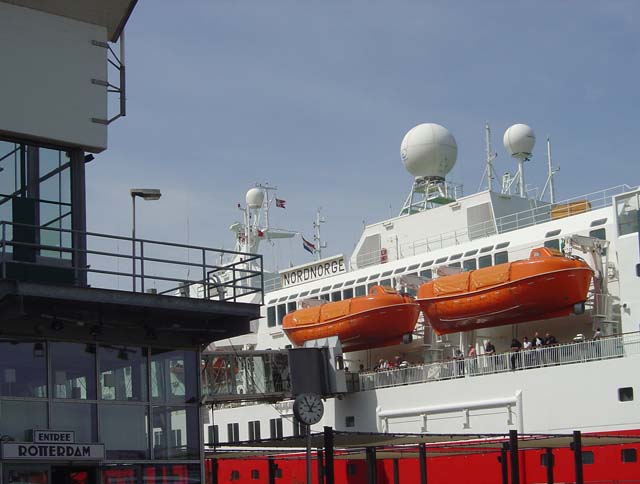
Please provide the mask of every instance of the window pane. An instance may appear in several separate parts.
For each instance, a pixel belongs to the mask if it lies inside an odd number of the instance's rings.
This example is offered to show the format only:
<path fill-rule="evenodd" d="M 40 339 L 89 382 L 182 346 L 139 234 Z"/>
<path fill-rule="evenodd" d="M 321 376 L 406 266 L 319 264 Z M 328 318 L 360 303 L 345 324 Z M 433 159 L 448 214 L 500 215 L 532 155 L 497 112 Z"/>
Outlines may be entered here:
<path fill-rule="evenodd" d="M 99 347 L 99 359 L 101 394 L 101 398 L 107 400 L 147 401 L 147 350 L 139 348 L 129 348 Z"/>
<path fill-rule="evenodd" d="M 352 298 L 354 294 L 353 289 L 354 288 L 348 288 L 350 289 L 345 289 L 343 292 L 343 297 L 344 299 L 348 299 Z"/>
<path fill-rule="evenodd" d="M 277 307 L 277 321 L 278 325 L 282 325 L 283 319 L 286 314 L 286 304 L 279 304 Z"/>
<path fill-rule="evenodd" d="M 198 407 L 153 407 L 153 442 L 155 459 L 167 459 L 174 458 L 199 459 L 198 412 Z"/>
<path fill-rule="evenodd" d="M 357 286 L 355 289 L 355 295 L 358 296 L 364 296 L 366 293 L 366 287 L 364 286 Z"/>
<path fill-rule="evenodd" d="M 196 464 L 187 465 L 171 464 L 165 465 L 145 466 L 143 480 L 144 484 L 166 484 L 170 483 L 181 484 L 200 484 L 200 467 Z"/>
<path fill-rule="evenodd" d="M 503 251 L 494 254 L 494 260 L 496 265 L 508 262 L 508 253 L 507 251 Z"/>
<path fill-rule="evenodd" d="M 469 271 L 476 270 L 477 266 L 476 265 L 476 259 L 468 259 L 463 262 L 463 267 L 465 271 Z"/>
<path fill-rule="evenodd" d="M 96 347 L 92 344 L 65 343 L 53 342 L 48 344 L 51 351 L 53 398 L 86 399 L 96 399 L 95 353 Z"/>
<path fill-rule="evenodd" d="M 75 437 L 77 442 L 93 442 L 97 441 L 96 408 L 94 404 L 65 402 L 56 402 L 52 404 L 52 424 L 50 428 L 60 430 L 71 430 L 75 431 Z"/>
<path fill-rule="evenodd" d="M 276 310 L 275 306 L 271 306 L 267 308 L 267 321 L 268 327 L 274 327 L 276 324 Z"/>
<path fill-rule="evenodd" d="M 555 250 L 560 250 L 560 243 L 558 239 L 552 239 L 544 242 L 544 246 L 548 248 L 557 249 Z"/>
<path fill-rule="evenodd" d="M 178 350 L 174 351 L 155 349 L 152 352 L 151 372 L 152 392 L 152 400 L 158 402 L 176 403 L 193 402 L 197 401 L 197 380 L 199 373 L 197 369 L 195 352 Z"/>
<path fill-rule="evenodd" d="M 0 436 L 8 436 L 17 441 L 26 441 L 30 440 L 31 430 L 35 428 L 48 428 L 47 417 L 47 407 L 46 402 L 12 401 L 0 401 Z"/>
<path fill-rule="evenodd" d="M 145 459 L 149 457 L 148 425 L 147 406 L 103 404 L 100 408 L 100 441 L 105 444 L 107 459 Z"/>
<path fill-rule="evenodd" d="M 7 396 L 34 397 L 47 397 L 46 372 L 46 344 L 39 342 L 18 343 L 11 341 L 0 341 L 0 395 Z"/>

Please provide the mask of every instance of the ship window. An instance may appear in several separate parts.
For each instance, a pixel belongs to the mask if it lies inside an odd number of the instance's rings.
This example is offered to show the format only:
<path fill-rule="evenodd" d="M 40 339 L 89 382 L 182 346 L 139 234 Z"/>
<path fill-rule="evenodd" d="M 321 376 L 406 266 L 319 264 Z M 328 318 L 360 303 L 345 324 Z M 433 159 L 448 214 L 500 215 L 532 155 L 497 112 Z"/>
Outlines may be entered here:
<path fill-rule="evenodd" d="M 274 327 L 276 324 L 276 310 L 275 306 L 269 306 L 267 309 L 267 319 L 268 327 Z"/>
<path fill-rule="evenodd" d="M 346 416 L 345 422 L 345 426 L 348 427 L 355 427 L 355 416 Z"/>
<path fill-rule="evenodd" d="M 288 299 L 296 299 L 298 296 L 298 294 L 294 294 L 290 295 Z"/>
<path fill-rule="evenodd" d="M 332 288 L 334 289 L 339 288 L 343 286 L 343 283 L 338 283 L 334 285 L 333 286 Z"/>
<path fill-rule="evenodd" d="M 497 244 L 495 247 L 496 250 L 508 247 L 510 243 L 511 242 L 504 242 Z"/>
<path fill-rule="evenodd" d="M 438 259 L 434 262 L 437 264 L 439 264 L 445 262 L 447 259 L 447 257 L 443 257 Z"/>
<path fill-rule="evenodd" d="M 214 446 L 219 444 L 219 429 L 218 425 L 209 425 L 208 428 L 208 442 L 204 445 L 214 445 Z"/>
<path fill-rule="evenodd" d="M 344 289 L 343 294 L 343 298 L 345 299 L 349 299 L 353 297 L 354 293 L 354 292 L 353 288 L 347 288 L 349 289 Z"/>
<path fill-rule="evenodd" d="M 310 291 L 310 295 L 317 294 L 319 291 L 320 293 L 320 288 L 315 288 L 317 289 L 314 289 Z"/>
<path fill-rule="evenodd" d="M 430 261 L 428 261 L 421 264 L 421 267 L 427 267 L 433 264 L 434 261 L 432 260 Z"/>
<path fill-rule="evenodd" d="M 353 280 L 351 280 L 344 283 L 345 288 L 346 286 L 350 286 L 354 284 L 355 281 Z"/>
<path fill-rule="evenodd" d="M 280 298 L 279 297 L 278 302 L 282 302 L 286 300 L 287 300 L 287 296 L 285 296 Z"/>
<path fill-rule="evenodd" d="M 270 300 L 267 304 L 274 304 L 277 300 L 278 299 L 274 299 Z"/>
<path fill-rule="evenodd" d="M 227 430 L 228 442 L 233 443 L 233 442 L 237 442 L 240 440 L 239 433 L 239 423 L 231 423 L 227 424 Z"/>
<path fill-rule="evenodd" d="M 367 280 L 367 277 L 363 277 L 356 280 L 358 281 L 355 282 L 359 283 L 363 282 Z"/>
<path fill-rule="evenodd" d="M 254 480 L 259 480 L 260 476 L 260 473 L 258 469 L 252 469 L 251 472 L 251 479 Z"/>
<path fill-rule="evenodd" d="M 506 251 L 501 251 L 503 252 L 498 252 L 494 254 L 494 264 L 496 265 L 509 262 L 508 261 L 508 252 Z"/>
<path fill-rule="evenodd" d="M 606 230 L 605 228 L 601 228 L 599 229 L 592 230 L 589 232 L 589 236 L 595 238 L 602 240 L 606 240 Z"/>
<path fill-rule="evenodd" d="M 480 253 L 484 253 L 489 252 L 493 249 L 493 246 L 488 246 L 480 249 Z"/>
<path fill-rule="evenodd" d="M 381 274 L 381 277 L 385 277 L 391 275 L 393 271 L 386 271 Z"/>
<path fill-rule="evenodd" d="M 593 451 L 583 451 L 582 454 L 582 460 L 583 464 L 594 464 L 594 455 Z"/>
<path fill-rule="evenodd" d="M 394 274 L 396 274 L 404 272 L 406 269 L 406 267 L 402 267 L 397 269 L 394 271 Z"/>
<path fill-rule="evenodd" d="M 626 448 L 621 450 L 621 458 L 622 462 L 626 463 L 630 463 L 637 462 L 637 450 L 633 448 Z"/>
<path fill-rule="evenodd" d="M 318 297 L 320 300 L 328 302 L 330 301 L 330 295 L 327 293 L 323 293 L 325 294 L 320 294 Z"/>
<path fill-rule="evenodd" d="M 281 304 L 277 306 L 277 319 L 278 325 L 282 325 L 283 319 L 286 314 L 286 306 L 285 304 Z"/>
<path fill-rule="evenodd" d="M 358 285 L 355 289 L 355 295 L 358 296 L 362 296 L 366 295 L 366 287 L 363 285 L 359 286 Z"/>
<path fill-rule="evenodd" d="M 377 283 L 379 282 L 374 282 L 367 285 L 367 294 L 371 288 L 379 284 Z"/>
<path fill-rule="evenodd" d="M 456 260 L 461 258 L 462 257 L 462 253 L 457 254 L 453 255 L 448 259 L 451 260 Z"/>
<path fill-rule="evenodd" d="M 559 239 L 552 239 L 544 242 L 544 246 L 548 248 L 557 249 L 555 250 L 560 250 L 560 244 Z"/>
<path fill-rule="evenodd" d="M 388 287 L 392 287 L 391 280 L 389 279 L 385 279 L 380 281 L 380 285 L 383 286 Z"/>
<path fill-rule="evenodd" d="M 492 265 L 492 256 L 490 255 L 483 255 L 485 256 L 480 256 L 478 259 L 478 267 L 481 268 L 488 267 Z"/>
<path fill-rule="evenodd" d="M 307 296 L 309 293 L 309 291 L 307 291 L 300 293 L 300 295 L 298 296 L 302 297 Z"/>
<path fill-rule="evenodd" d="M 326 286 L 321 289 L 322 292 L 329 291 L 331 288 L 331 286 Z"/>
<path fill-rule="evenodd" d="M 379 274 L 375 274 L 368 277 L 370 278 L 367 279 L 371 280 L 376 279 L 379 277 Z"/>
<path fill-rule="evenodd" d="M 603 219 L 598 219 L 591 222 L 590 226 L 593 227 L 605 224 L 607 222 L 607 218 L 601 218 Z"/>
<path fill-rule="evenodd" d="M 282 438 L 283 436 L 283 427 L 282 423 L 283 419 L 281 418 L 272 418 L 274 419 L 270 419 L 270 437 L 273 438 Z"/>
<path fill-rule="evenodd" d="M 448 264 L 448 267 L 455 267 L 459 268 L 461 267 L 461 263 L 459 262 L 456 262 Z"/>
<path fill-rule="evenodd" d="M 552 237 L 560 234 L 561 230 L 562 229 L 558 229 L 550 231 L 545 234 L 545 238 L 550 237 Z"/>
<path fill-rule="evenodd" d="M 296 302 L 290 302 L 288 303 L 287 304 L 287 313 L 295 311 L 297 309 L 297 305 Z"/>
<path fill-rule="evenodd" d="M 420 271 L 420 277 L 422 277 L 426 279 L 432 279 L 432 271 L 431 269 L 428 269 Z"/>
<path fill-rule="evenodd" d="M 341 291 L 337 291 L 332 293 L 331 294 L 331 301 L 339 301 L 342 299 L 342 295 Z"/>
<path fill-rule="evenodd" d="M 260 440 L 261 436 L 260 429 L 260 421 L 256 420 L 257 421 L 249 421 L 248 424 L 248 428 L 249 440 Z"/>
<path fill-rule="evenodd" d="M 418 268 L 419 266 L 419 264 L 415 264 L 410 266 L 407 268 L 407 271 L 412 271 Z"/>
<path fill-rule="evenodd" d="M 283 473 L 281 468 L 277 467 L 275 470 L 275 474 L 274 472 L 276 478 L 281 478 L 283 477 Z"/>
<path fill-rule="evenodd" d="M 230 477 L 230 481 L 236 481 L 240 480 L 240 472 L 237 470 L 232 470 L 231 473 Z"/>
<path fill-rule="evenodd" d="M 476 259 L 467 259 L 463 261 L 463 267 L 465 271 L 469 271 L 476 270 L 477 266 L 476 261 Z"/>
<path fill-rule="evenodd" d="M 467 257 L 474 255 L 478 252 L 478 249 L 476 249 L 464 253 L 464 256 Z"/>
<path fill-rule="evenodd" d="M 631 387 L 624 387 L 618 389 L 618 395 L 619 401 L 623 402 L 632 401 L 634 400 L 633 388 Z"/>

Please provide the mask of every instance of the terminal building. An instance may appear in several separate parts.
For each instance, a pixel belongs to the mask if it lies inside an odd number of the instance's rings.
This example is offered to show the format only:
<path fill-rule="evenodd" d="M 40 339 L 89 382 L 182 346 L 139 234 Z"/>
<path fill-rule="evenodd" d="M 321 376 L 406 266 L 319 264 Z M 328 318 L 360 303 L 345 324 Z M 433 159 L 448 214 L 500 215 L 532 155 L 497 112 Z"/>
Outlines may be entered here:
<path fill-rule="evenodd" d="M 208 248 L 139 239 L 127 237 L 87 232 L 85 166 L 106 149 L 109 123 L 126 114 L 124 47 L 123 31 L 137 0 L 96 0 L 43 2 L 36 0 L 0 0 L 0 57 L 4 67 L 0 83 L 4 95 L 0 115 L 0 484 L 73 484 L 204 483 L 201 351 L 213 340 L 247 333 L 251 321 L 259 316 L 259 305 L 239 302 L 238 296 L 262 290 L 262 270 L 243 273 L 239 255 Z M 134 188 L 130 193 L 135 215 L 135 199 L 159 197 L 160 193 Z M 225 274 L 225 290 L 210 291 L 209 282 L 215 272 Z M 119 100 L 119 112 L 109 113 L 109 97 Z M 186 271 L 199 276 L 185 281 Z M 197 283 L 201 291 L 188 290 Z M 219 264 L 226 257 L 229 265 Z"/>

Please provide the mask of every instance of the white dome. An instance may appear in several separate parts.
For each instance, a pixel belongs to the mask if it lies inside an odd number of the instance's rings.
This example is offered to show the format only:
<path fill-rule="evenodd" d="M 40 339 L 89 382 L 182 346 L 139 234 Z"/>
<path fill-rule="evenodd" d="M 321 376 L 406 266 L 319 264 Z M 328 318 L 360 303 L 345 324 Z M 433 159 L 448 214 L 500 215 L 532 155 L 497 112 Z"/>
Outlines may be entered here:
<path fill-rule="evenodd" d="M 536 140 L 534 132 L 530 127 L 524 124 L 516 124 L 506 129 L 503 139 L 504 146 L 511 156 L 517 159 L 530 159 Z"/>
<path fill-rule="evenodd" d="M 415 126 L 407 133 L 401 143 L 401 158 L 407 170 L 414 176 L 443 178 L 450 172 L 457 160 L 457 145 L 455 139 L 447 129 L 440 125 L 432 123 L 426 123 Z"/>
<path fill-rule="evenodd" d="M 245 198 L 247 207 L 251 209 L 257 209 L 262 207 L 264 200 L 264 191 L 259 188 L 251 188 L 246 194 Z"/>

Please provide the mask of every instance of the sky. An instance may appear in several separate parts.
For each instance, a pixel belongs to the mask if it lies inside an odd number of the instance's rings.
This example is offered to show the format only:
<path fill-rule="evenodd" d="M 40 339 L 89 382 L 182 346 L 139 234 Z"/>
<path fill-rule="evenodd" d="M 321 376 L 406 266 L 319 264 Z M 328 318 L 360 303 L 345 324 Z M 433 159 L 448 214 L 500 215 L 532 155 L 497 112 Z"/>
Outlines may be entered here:
<path fill-rule="evenodd" d="M 622 184 L 637 185 L 640 94 L 640 0 L 566 1 L 324 0 L 320 2 L 293 0 L 140 0 L 126 27 L 127 115 L 109 127 L 109 148 L 87 166 L 88 230 L 123 235 L 131 233 L 130 187 L 160 187 L 164 196 L 157 202 L 139 202 L 137 210 L 138 237 L 231 249 L 234 241 L 227 227 L 242 216 L 236 207 L 255 183 L 270 183 L 287 203 L 286 209 L 272 209 L 272 226 L 300 231 L 310 240 L 315 212 L 320 206 L 327 220 L 322 229 L 328 246 L 323 255 L 351 254 L 364 225 L 397 215 L 413 181 L 401 162 L 398 148 L 405 133 L 418 123 L 433 122 L 448 127 L 458 143 L 458 160 L 448 179 L 464 185 L 464 194 L 477 192 L 484 167 L 484 123 L 491 123 L 496 172 L 515 171 L 516 165 L 503 149 L 502 134 L 513 123 L 527 123 L 538 136 L 533 159 L 526 167 L 528 186 L 542 188 L 546 177 L 546 136 L 551 138 L 554 163 L 561 167 L 556 179 L 557 197 L 564 199 Z M 265 249 L 265 265 L 274 270 L 312 260 L 298 237 Z M 458 227 L 437 227 L 434 234 Z"/>

